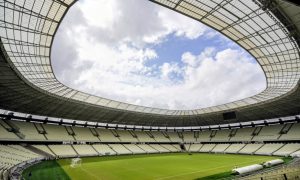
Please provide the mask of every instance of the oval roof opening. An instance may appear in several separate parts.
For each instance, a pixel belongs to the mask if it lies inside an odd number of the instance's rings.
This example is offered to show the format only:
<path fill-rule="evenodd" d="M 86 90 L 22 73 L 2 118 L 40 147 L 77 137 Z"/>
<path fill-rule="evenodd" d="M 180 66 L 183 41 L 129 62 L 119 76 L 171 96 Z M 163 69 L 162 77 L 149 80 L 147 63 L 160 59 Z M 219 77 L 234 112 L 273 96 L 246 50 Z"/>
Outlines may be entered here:
<path fill-rule="evenodd" d="M 255 59 L 246 51 L 234 42 L 215 30 L 193 19 L 147 1 L 118 1 L 79 1 L 70 9 L 57 32 L 52 49 L 51 59 L 54 72 L 57 78 L 64 84 L 72 88 L 88 93 L 102 97 L 132 104 L 165 109 L 178 109 L 183 110 L 204 108 L 234 101 L 258 94 L 266 88 L 266 81 L 264 73 Z"/>

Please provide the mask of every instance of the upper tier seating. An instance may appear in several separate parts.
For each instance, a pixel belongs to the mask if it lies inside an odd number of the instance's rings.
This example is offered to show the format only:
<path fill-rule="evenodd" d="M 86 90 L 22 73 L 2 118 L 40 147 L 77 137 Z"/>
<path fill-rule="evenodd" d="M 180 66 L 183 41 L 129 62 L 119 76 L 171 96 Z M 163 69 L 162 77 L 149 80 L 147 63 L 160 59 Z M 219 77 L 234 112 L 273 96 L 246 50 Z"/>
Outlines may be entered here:
<path fill-rule="evenodd" d="M 115 130 L 98 128 L 94 128 L 70 126 L 34 123 L 15 121 L 10 122 L 16 127 L 17 131 L 11 132 L 12 127 L 3 121 L 0 121 L 0 140 L 19 141 L 25 140 L 28 141 L 71 141 L 94 142 L 108 142 L 106 143 L 115 142 L 146 142 L 144 143 L 153 142 L 161 143 L 178 142 L 190 143 L 201 142 L 227 142 L 266 141 L 296 140 L 300 140 L 300 123 L 298 124 L 273 125 L 262 127 L 218 130 L 209 130 L 197 132 L 184 132 L 180 133 L 176 132 L 146 131 L 137 131 Z"/>
<path fill-rule="evenodd" d="M 274 125 L 270 126 L 266 126 L 262 128 L 262 129 L 257 136 L 254 136 L 253 140 L 256 141 L 274 140 L 277 140 L 280 135 L 280 132 L 283 127 L 283 125 Z"/>
<path fill-rule="evenodd" d="M 12 123 L 16 125 L 16 126 L 20 128 L 19 131 L 24 135 L 25 135 L 24 139 L 32 141 L 36 140 L 38 141 L 42 140 L 46 140 L 43 134 L 40 134 L 37 130 L 34 124 L 34 123 L 25 122 L 17 121 L 12 121 Z"/>
<path fill-rule="evenodd" d="M 194 132 L 184 132 L 182 133 L 183 135 L 184 142 L 195 142 L 196 140 L 196 138 L 194 136 Z"/>
<path fill-rule="evenodd" d="M 199 137 L 197 138 L 197 142 L 203 142 L 210 141 L 211 137 L 210 136 L 212 132 L 210 131 L 201 131 L 203 132 L 199 132 Z"/>
<path fill-rule="evenodd" d="M 4 140 L 19 140 L 20 138 L 16 135 L 14 133 L 10 132 L 4 127 L 3 128 L 2 124 L 0 124 L 0 138 Z M 2 121 L 1 118 L 0 121 Z"/>
<path fill-rule="evenodd" d="M 120 139 L 113 134 L 109 129 L 96 129 L 97 133 L 98 132 L 100 140 L 103 142 L 120 142 Z"/>
<path fill-rule="evenodd" d="M 169 137 L 172 142 L 182 142 L 182 140 L 179 136 L 177 132 L 169 132 L 167 133 Z"/>
<path fill-rule="evenodd" d="M 59 141 L 73 141 L 75 140 L 73 136 L 69 135 L 64 126 L 52 125 L 46 124 L 41 125 L 43 126 L 46 132 L 46 134 L 45 134 L 48 140 Z"/>
<path fill-rule="evenodd" d="M 146 132 L 140 131 L 135 131 L 136 136 L 137 135 L 139 142 L 155 142 L 154 138 L 151 138 Z"/>
<path fill-rule="evenodd" d="M 138 139 L 132 136 L 134 135 L 130 134 L 130 132 L 125 130 L 119 130 L 121 131 L 117 131 L 119 136 L 121 137 L 119 137 L 122 143 L 123 142 L 138 142 Z"/>
<path fill-rule="evenodd" d="M 296 124 L 293 124 L 291 128 L 288 132 L 287 134 L 282 134 L 282 137 L 281 135 L 280 140 L 300 140 L 300 123 Z"/>
<path fill-rule="evenodd" d="M 254 130 L 254 128 L 240 128 L 242 129 L 237 129 L 237 131 L 235 135 L 229 140 L 231 141 L 250 141 L 252 138 L 252 134 Z"/>
<path fill-rule="evenodd" d="M 221 131 L 217 131 L 215 135 L 211 140 L 212 141 L 224 142 L 228 142 L 229 138 L 229 133 L 230 135 L 231 130 L 223 130 Z"/>
<path fill-rule="evenodd" d="M 154 137 L 156 142 L 170 142 L 170 139 L 166 137 L 165 136 L 162 132 L 156 131 L 152 131 L 154 132 L 150 132 Z"/>
<path fill-rule="evenodd" d="M 76 140 L 81 141 L 90 141 L 99 142 L 99 139 L 95 136 L 94 136 L 89 128 L 77 127 L 72 127 L 73 130 L 75 134 L 75 136 L 74 136 Z"/>

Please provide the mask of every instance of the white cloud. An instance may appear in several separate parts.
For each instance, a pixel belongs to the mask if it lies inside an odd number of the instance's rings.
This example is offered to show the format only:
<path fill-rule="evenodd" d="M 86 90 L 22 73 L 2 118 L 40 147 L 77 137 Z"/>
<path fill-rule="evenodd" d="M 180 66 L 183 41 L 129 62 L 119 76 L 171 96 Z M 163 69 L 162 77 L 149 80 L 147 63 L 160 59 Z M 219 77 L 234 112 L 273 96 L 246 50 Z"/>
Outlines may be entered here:
<path fill-rule="evenodd" d="M 208 29 L 208 27 L 193 20 L 192 19 L 182 15 L 178 13 L 176 13 L 167 9 L 163 9 L 159 12 L 159 16 L 162 20 L 163 24 L 168 31 L 168 33 L 175 33 L 176 36 L 183 36 L 190 39 L 195 39 L 204 34 Z"/>
<path fill-rule="evenodd" d="M 160 66 L 161 74 L 161 78 L 164 80 L 170 80 L 170 77 L 171 79 L 173 75 L 180 75 L 182 72 L 182 70 L 177 63 L 164 63 Z"/>
<path fill-rule="evenodd" d="M 117 2 L 113 0 L 108 1 L 104 0 L 93 0 L 89 1 L 80 1 L 78 2 L 78 6 L 83 13 L 83 14 L 89 25 L 104 28 L 110 28 L 113 23 L 120 17 L 121 13 L 122 12 L 118 11 Z"/>
<path fill-rule="evenodd" d="M 160 65 L 155 64 L 160 55 L 151 47 L 167 40 L 168 35 L 173 34 L 179 38 L 194 39 L 204 35 L 208 37 L 216 36 L 209 28 L 195 21 L 146 1 L 129 0 L 125 1 L 112 0 L 82 1 L 78 2 L 71 10 L 62 24 L 55 40 L 52 58 L 55 73 L 60 81 L 76 89 L 104 97 L 140 105 L 174 109 L 192 109 L 224 103 L 253 95 L 264 89 L 265 81 L 263 74 L 258 64 L 252 62 L 252 58 L 242 50 L 227 49 L 218 51 L 218 47 L 210 47 L 197 54 L 185 51 L 179 61 L 165 62 Z"/>

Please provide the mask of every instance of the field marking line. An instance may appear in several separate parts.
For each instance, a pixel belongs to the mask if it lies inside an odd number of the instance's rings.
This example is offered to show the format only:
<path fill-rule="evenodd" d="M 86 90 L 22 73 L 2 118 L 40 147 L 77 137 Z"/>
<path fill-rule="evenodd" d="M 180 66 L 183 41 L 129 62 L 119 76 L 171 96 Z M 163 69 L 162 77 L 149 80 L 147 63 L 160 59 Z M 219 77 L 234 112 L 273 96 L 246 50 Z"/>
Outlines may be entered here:
<path fill-rule="evenodd" d="M 225 166 L 221 166 L 214 168 L 210 168 L 210 169 L 195 171 L 186 173 L 176 174 L 178 175 L 167 176 L 159 178 L 154 178 L 157 180 L 167 179 L 171 178 L 185 175 L 198 173 L 200 172 L 209 171 L 221 168 L 227 167 L 230 165 L 223 165 Z M 246 164 L 252 162 L 256 162 L 254 161 L 266 159 L 268 158 L 263 158 L 259 159 L 243 163 L 240 164 Z"/>
<path fill-rule="evenodd" d="M 87 174 L 97 179 L 102 180 L 104 180 L 102 178 L 97 176 L 90 172 L 89 171 L 88 169 L 84 168 L 82 166 L 77 169 L 80 169 L 86 173 Z M 131 169 L 123 167 L 119 167 L 125 170 L 123 171 L 125 172 L 128 171 L 126 172 L 134 171 L 145 170 L 145 168 L 137 168 Z M 76 169 L 75 167 L 74 169 Z"/>
<path fill-rule="evenodd" d="M 102 178 L 97 176 L 92 173 L 91 173 L 86 169 L 82 167 L 79 168 L 87 174 L 97 179 L 101 180 Z"/>

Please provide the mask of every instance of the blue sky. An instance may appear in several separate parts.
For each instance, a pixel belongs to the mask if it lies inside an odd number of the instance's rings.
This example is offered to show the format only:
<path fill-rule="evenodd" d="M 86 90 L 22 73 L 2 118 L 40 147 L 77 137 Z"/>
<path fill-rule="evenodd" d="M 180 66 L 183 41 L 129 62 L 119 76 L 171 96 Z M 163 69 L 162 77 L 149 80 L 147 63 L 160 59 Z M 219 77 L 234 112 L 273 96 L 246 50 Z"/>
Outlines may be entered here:
<path fill-rule="evenodd" d="M 159 65 L 165 62 L 169 62 L 174 61 L 180 63 L 178 64 L 182 64 L 181 59 L 182 54 L 186 52 L 190 52 L 194 54 L 198 54 L 208 47 L 214 47 L 219 50 L 223 50 L 229 48 L 228 43 L 230 40 L 225 37 L 221 39 L 220 36 L 216 36 L 210 37 L 201 36 L 195 39 L 190 39 L 183 37 L 179 37 L 173 34 L 168 35 L 162 43 L 158 44 L 150 45 L 150 47 L 154 49 L 157 53 L 160 56 L 156 59 L 158 60 L 152 63 Z M 236 49 L 240 49 L 240 47 L 232 43 L 229 47 Z M 211 31 L 215 31 L 213 30 L 211 29 Z"/>
<path fill-rule="evenodd" d="M 89 93 L 103 97 L 134 104 L 169 109 L 196 109 L 225 103 L 254 95 L 262 91 L 265 87 L 265 77 L 260 67 L 250 55 L 230 40 L 208 27 L 198 22 L 148 1 L 130 0 L 125 1 L 112 0 L 108 1 L 104 0 L 93 1 L 89 0 L 81 0 L 72 7 L 60 27 L 55 38 L 52 53 L 52 61 L 54 72 L 59 80 L 70 87 Z"/>
<path fill-rule="evenodd" d="M 198 54 L 208 47 L 215 47 L 219 51 L 224 50 L 229 48 L 238 50 L 243 51 L 243 49 L 235 43 L 228 38 L 222 35 L 218 32 L 208 27 L 209 31 L 205 36 L 200 36 L 194 39 L 190 39 L 185 37 L 177 36 L 173 33 L 166 36 L 163 42 L 158 44 L 154 44 L 149 46 L 155 50 L 159 56 L 157 59 L 156 64 L 161 64 L 164 62 L 168 62 L 175 61 L 181 64 L 181 58 L 182 54 L 186 52 L 190 52 L 194 54 Z M 253 58 L 252 58 L 253 64 L 258 62 Z M 249 53 L 249 58 L 253 57 L 251 56 Z"/>

